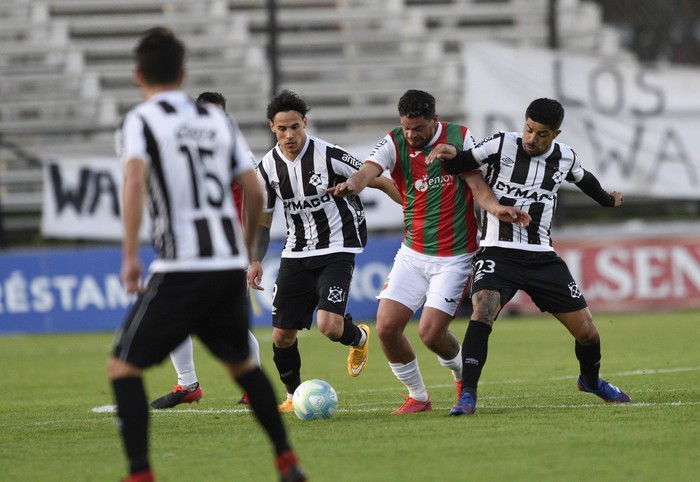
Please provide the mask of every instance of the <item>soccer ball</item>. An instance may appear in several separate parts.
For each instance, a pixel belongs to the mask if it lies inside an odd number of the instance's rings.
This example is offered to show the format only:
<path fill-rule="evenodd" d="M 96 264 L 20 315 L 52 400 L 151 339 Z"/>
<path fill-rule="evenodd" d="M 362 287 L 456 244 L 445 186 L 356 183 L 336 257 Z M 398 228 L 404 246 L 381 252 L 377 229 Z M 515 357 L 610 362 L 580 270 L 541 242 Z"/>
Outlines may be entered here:
<path fill-rule="evenodd" d="M 338 401 L 337 393 L 330 384 L 322 380 L 313 379 L 304 382 L 298 386 L 293 395 L 293 405 L 296 416 L 301 420 L 327 419 L 332 417 L 336 412 Z"/>

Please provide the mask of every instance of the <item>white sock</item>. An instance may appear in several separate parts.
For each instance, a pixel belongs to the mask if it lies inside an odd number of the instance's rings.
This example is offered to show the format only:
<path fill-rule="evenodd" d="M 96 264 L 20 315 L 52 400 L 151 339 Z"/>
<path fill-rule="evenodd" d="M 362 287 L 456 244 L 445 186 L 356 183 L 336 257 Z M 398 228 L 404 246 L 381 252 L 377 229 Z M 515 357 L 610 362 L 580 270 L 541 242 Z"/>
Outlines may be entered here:
<path fill-rule="evenodd" d="M 170 358 L 177 373 L 179 385 L 186 388 L 191 391 L 196 388 L 197 380 L 194 364 L 192 339 L 189 336 L 170 353 Z"/>
<path fill-rule="evenodd" d="M 259 367 L 261 366 L 260 353 L 259 343 L 253 333 L 249 329 L 248 336 L 249 344 L 251 353 L 255 358 Z"/>
<path fill-rule="evenodd" d="M 421 375 L 416 357 L 410 362 L 406 364 L 398 363 L 389 363 L 392 371 L 399 380 L 405 385 L 409 392 L 410 397 L 418 401 L 424 402 L 428 400 L 429 396 Z"/>
<path fill-rule="evenodd" d="M 359 348 L 364 347 L 365 344 L 367 340 L 367 336 L 366 331 L 358 327 L 361 333 L 361 337 L 359 342 L 357 345 Z"/>
<path fill-rule="evenodd" d="M 455 381 L 461 380 L 463 363 L 462 358 L 462 351 L 461 346 L 457 355 L 453 359 L 449 360 L 443 359 L 438 355 L 437 357 L 439 362 L 443 367 L 451 369 Z"/>

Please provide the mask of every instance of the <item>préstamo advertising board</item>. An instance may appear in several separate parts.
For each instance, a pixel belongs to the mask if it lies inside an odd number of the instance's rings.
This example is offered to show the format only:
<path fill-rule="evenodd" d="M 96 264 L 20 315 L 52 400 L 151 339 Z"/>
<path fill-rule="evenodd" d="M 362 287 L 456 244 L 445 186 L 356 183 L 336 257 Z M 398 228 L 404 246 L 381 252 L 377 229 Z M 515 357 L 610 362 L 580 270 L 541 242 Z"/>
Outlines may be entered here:
<path fill-rule="evenodd" d="M 115 247 L 0 254 L 0 333 L 32 333 L 81 332 L 114 330 L 125 315 L 132 300 L 124 291 L 119 279 L 120 249 Z M 700 236 L 679 234 L 630 237 L 622 233 L 618 235 L 563 238 L 555 242 L 556 251 L 567 263 L 577 283 L 576 289 L 582 292 L 594 313 L 611 312 L 641 312 L 659 310 L 700 309 Z M 375 320 L 377 304 L 376 298 L 386 279 L 401 241 L 400 235 L 382 236 L 371 236 L 365 252 L 357 256 L 348 309 L 356 320 Z M 263 264 L 263 291 L 251 291 L 252 326 L 257 327 L 271 327 L 271 298 L 282 246 L 281 241 L 273 241 Z M 506 308 L 506 312 L 535 313 L 539 312 L 526 294 L 520 291 Z M 142 257 L 146 265 L 153 257 L 153 250 L 143 247 Z"/>

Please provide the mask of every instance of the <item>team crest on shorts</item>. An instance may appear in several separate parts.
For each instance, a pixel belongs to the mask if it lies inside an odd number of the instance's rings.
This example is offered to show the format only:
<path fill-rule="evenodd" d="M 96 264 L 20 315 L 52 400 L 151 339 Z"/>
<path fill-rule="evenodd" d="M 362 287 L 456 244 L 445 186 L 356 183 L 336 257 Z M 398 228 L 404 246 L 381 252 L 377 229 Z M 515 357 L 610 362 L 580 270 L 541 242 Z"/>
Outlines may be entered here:
<path fill-rule="evenodd" d="M 328 301 L 335 303 L 342 303 L 345 299 L 345 291 L 340 287 L 334 286 L 329 287 Z"/>
<path fill-rule="evenodd" d="M 582 295 L 582 293 L 578 287 L 575 281 L 571 281 L 568 285 L 571 295 L 572 298 L 580 298 Z"/>

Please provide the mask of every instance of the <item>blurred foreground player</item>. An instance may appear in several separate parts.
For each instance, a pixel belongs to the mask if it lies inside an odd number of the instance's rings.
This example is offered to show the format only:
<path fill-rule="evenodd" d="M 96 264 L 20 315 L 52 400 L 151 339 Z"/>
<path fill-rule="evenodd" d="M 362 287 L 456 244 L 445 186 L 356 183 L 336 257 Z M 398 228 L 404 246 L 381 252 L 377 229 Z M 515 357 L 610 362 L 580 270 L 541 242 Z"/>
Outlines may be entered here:
<path fill-rule="evenodd" d="M 276 407 L 272 386 L 251 355 L 248 343 L 248 308 L 246 294 L 245 269 L 249 262 L 248 252 L 255 238 L 257 221 L 262 207 L 262 194 L 247 157 L 248 145 L 238 129 L 220 109 L 198 105 L 181 90 L 184 77 L 184 46 L 168 29 L 156 28 L 146 32 L 136 48 L 135 80 L 145 100 L 126 115 L 118 140 L 119 154 L 124 166 L 124 232 L 121 276 L 127 292 L 140 294 L 116 335 L 113 353 L 107 364 L 117 406 L 117 420 L 130 466 L 129 482 L 154 480 L 148 456 L 148 406 L 142 378 L 143 369 L 159 363 L 191 333 L 196 334 L 215 356 L 220 358 L 232 377 L 249 395 L 253 411 L 274 446 L 281 481 L 305 480 Z M 150 267 L 150 278 L 145 286 L 141 285 L 142 265 L 138 255 L 138 234 L 147 200 L 152 219 L 154 245 L 159 255 Z M 233 175 L 238 178 L 246 194 L 248 222 L 244 240 L 232 201 L 230 187 Z"/>

